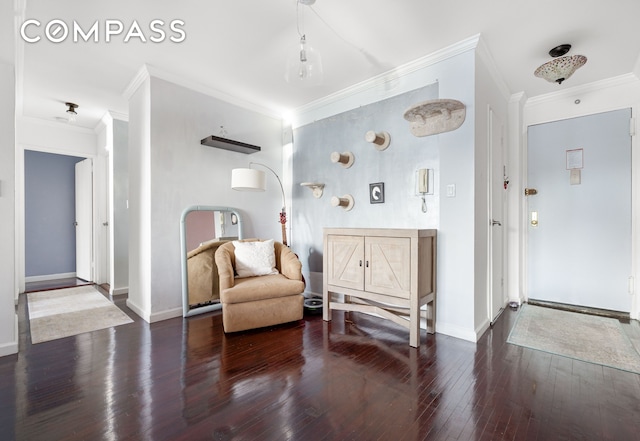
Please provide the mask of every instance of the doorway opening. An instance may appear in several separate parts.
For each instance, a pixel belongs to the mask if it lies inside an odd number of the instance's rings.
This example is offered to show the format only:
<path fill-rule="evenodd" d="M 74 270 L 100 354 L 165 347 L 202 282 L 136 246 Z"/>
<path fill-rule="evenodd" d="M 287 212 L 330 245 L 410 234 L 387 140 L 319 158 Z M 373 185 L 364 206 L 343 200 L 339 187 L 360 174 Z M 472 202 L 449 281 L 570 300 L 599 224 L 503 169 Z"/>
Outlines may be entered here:
<path fill-rule="evenodd" d="M 29 150 L 24 150 L 25 202 L 25 292 L 29 292 L 88 284 L 92 284 L 92 272 L 93 196 L 91 159 Z M 79 239 L 78 232 L 79 223 L 83 225 L 85 233 Z M 80 164 L 84 172 L 79 175 L 76 170 Z M 82 211 L 78 213 L 78 205 Z"/>

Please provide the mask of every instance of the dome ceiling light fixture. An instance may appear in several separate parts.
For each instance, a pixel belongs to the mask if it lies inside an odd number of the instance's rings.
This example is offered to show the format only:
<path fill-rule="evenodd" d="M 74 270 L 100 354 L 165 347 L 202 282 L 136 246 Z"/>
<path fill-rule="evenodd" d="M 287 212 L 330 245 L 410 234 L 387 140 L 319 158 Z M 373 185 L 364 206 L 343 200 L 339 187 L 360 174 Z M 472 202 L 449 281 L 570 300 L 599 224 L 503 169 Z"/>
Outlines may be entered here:
<path fill-rule="evenodd" d="M 587 59 L 584 55 L 565 56 L 571 48 L 571 44 L 563 44 L 550 49 L 549 54 L 554 59 L 536 68 L 534 75 L 537 77 L 542 78 L 550 82 L 555 82 L 560 84 L 571 76 L 575 71 L 586 63 Z"/>

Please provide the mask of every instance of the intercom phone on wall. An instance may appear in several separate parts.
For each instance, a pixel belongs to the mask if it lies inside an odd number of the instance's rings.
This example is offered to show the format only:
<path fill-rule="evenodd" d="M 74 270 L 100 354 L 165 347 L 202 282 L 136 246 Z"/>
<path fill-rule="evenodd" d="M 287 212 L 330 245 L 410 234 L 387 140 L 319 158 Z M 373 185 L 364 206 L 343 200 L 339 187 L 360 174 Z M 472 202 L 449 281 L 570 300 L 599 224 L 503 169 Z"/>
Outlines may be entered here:
<path fill-rule="evenodd" d="M 425 195 L 429 194 L 433 194 L 433 171 L 425 168 L 421 168 L 416 171 L 416 194 L 420 196 L 422 200 L 422 210 L 425 214 L 427 210 Z"/>

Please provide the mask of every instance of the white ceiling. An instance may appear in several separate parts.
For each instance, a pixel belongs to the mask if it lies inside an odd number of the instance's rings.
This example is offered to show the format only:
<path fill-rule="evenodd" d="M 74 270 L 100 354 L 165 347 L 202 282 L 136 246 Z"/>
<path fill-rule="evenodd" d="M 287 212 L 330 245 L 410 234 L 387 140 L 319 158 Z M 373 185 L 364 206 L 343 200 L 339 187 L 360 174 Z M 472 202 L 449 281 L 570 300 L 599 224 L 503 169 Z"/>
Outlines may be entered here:
<path fill-rule="evenodd" d="M 42 24 L 40 29 L 30 28 L 30 35 L 43 35 L 42 41 L 25 44 L 19 34 L 15 34 L 16 46 L 0 42 L 0 61 L 15 56 L 18 75 L 19 94 L 18 109 L 25 116 L 54 120 L 65 117 L 64 101 L 78 102 L 78 125 L 92 129 L 107 110 L 127 114 L 128 104 L 122 93 L 145 63 L 186 82 L 207 88 L 282 114 L 473 36 L 479 33 L 511 93 L 524 92 L 531 97 L 633 72 L 640 53 L 637 22 L 640 16 L 639 0 L 528 0 L 319 0 L 311 7 L 300 5 L 307 40 L 322 54 L 326 82 L 318 88 L 300 88 L 284 82 L 285 59 L 297 45 L 296 0 L 55 0 L 14 0 L 18 23 L 37 18 Z M 105 43 L 104 24 L 106 19 L 120 20 L 128 27 L 135 19 L 149 37 L 148 25 L 155 19 L 185 21 L 186 40 L 180 43 L 123 42 L 123 34 Z M 587 55 L 588 63 L 560 86 L 533 76 L 534 69 L 549 59 L 548 50 L 561 43 L 573 44 L 570 54 Z M 100 43 L 66 41 L 55 45 L 44 38 L 44 26 L 53 19 L 59 19 L 71 26 L 74 20 L 85 30 L 99 20 Z"/>

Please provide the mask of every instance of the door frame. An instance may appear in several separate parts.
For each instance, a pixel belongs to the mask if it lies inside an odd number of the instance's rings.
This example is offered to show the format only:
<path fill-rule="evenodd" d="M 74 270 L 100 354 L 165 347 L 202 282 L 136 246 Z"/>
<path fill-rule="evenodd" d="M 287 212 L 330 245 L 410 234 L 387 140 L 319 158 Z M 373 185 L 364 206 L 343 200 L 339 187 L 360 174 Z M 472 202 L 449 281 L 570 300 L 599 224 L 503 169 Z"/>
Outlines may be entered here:
<path fill-rule="evenodd" d="M 537 134 L 548 133 L 544 127 L 550 124 L 571 124 L 574 128 L 578 124 L 585 126 L 584 118 L 591 118 L 589 125 L 590 129 L 594 127 L 592 123 L 596 121 L 595 118 L 600 118 L 601 123 L 607 127 L 603 119 L 609 122 L 615 121 L 616 130 L 620 130 L 620 126 L 623 122 L 626 126 L 619 132 L 611 133 L 617 141 L 625 143 L 621 144 L 615 144 L 623 150 L 618 150 L 618 154 L 623 154 L 631 156 L 633 152 L 632 142 L 633 138 L 629 133 L 630 128 L 627 118 L 628 114 L 632 117 L 632 110 L 630 106 L 626 106 L 620 109 L 612 109 L 574 117 L 562 118 L 558 120 L 544 122 L 536 124 L 528 124 L 526 128 L 526 133 L 525 135 L 527 144 L 529 143 L 531 130 L 535 127 L 538 127 Z M 590 286 L 582 285 L 586 292 L 581 295 L 579 299 L 575 298 L 572 300 L 568 298 L 572 296 L 567 294 L 563 299 L 563 294 L 558 294 L 558 297 L 553 295 L 540 292 L 535 293 L 534 300 L 545 302 L 547 301 L 551 303 L 556 302 L 562 304 L 566 303 L 579 308 L 583 307 L 603 308 L 603 310 L 612 310 L 629 311 L 629 314 L 632 310 L 632 298 L 628 291 L 621 289 L 622 281 L 619 277 L 623 274 L 616 273 L 615 285 L 616 287 L 615 302 L 600 301 L 600 290 L 594 290 Z M 532 210 L 542 209 L 537 203 L 537 198 L 545 196 L 527 196 L 523 193 L 525 212 L 523 230 L 525 232 L 527 248 L 525 259 L 527 265 L 525 269 L 528 280 L 529 278 L 531 269 L 528 264 L 530 262 L 535 265 L 541 257 L 538 256 L 538 253 L 534 254 L 533 260 L 529 260 L 530 256 L 528 249 L 533 244 L 537 243 L 536 241 L 530 242 L 532 231 L 530 224 L 532 222 L 531 217 Z M 625 233 L 623 242 L 627 245 L 627 240 L 633 241 L 632 231 L 633 227 L 633 167 L 627 161 L 629 158 L 632 162 L 634 158 L 625 156 L 624 161 L 620 160 L 617 164 L 619 166 L 623 165 L 626 170 L 624 173 L 631 173 L 625 175 L 629 178 L 628 185 L 631 187 L 626 187 L 629 197 L 625 210 L 628 210 L 628 217 L 624 216 L 618 219 L 624 219 L 628 229 Z M 606 145 L 611 142 L 611 137 L 603 138 L 604 144 L 600 143 L 596 145 L 590 143 L 582 137 L 583 141 L 576 140 L 572 138 L 573 145 L 564 147 L 565 150 L 573 148 L 584 147 L 588 150 L 593 149 L 592 155 L 599 155 L 609 156 Z M 624 278 L 632 276 L 633 271 L 633 246 L 626 248 L 630 254 L 626 256 L 623 260 L 618 263 L 621 265 L 616 265 L 616 271 L 624 271 Z M 527 174 L 527 178 L 524 182 L 524 187 L 537 187 L 537 185 L 544 186 L 545 181 L 541 179 L 535 182 L 530 182 Z M 590 280 L 587 278 L 578 277 L 575 274 L 570 280 L 574 280 L 576 284 L 583 283 L 579 280 Z M 582 190 L 583 192 L 576 201 L 587 196 L 592 199 L 591 193 L 586 190 Z M 530 285 L 527 280 L 527 283 L 524 287 L 528 301 L 532 294 L 528 292 Z M 563 221 L 564 228 L 571 229 L 574 224 L 564 222 Z M 580 213 L 582 205 L 577 205 L 573 206 L 574 210 Z M 562 193 L 562 190 L 558 190 L 560 194 L 563 194 L 566 198 L 568 194 L 574 194 L 565 189 L 566 193 Z M 527 150 L 524 160 L 528 166 L 528 161 L 530 156 Z M 550 142 L 538 142 L 538 145 L 542 148 Z M 539 161 L 546 156 L 534 155 Z M 569 184 L 568 170 L 565 184 Z M 592 158 L 591 168 L 597 167 L 592 163 L 596 160 Z M 532 172 L 538 173 L 540 169 L 532 169 Z M 616 189 L 610 187 L 608 193 Z M 560 227 L 556 224 L 556 233 Z M 593 180 L 595 181 L 598 177 L 594 175 Z M 595 173 L 598 174 L 601 170 L 596 170 Z M 557 281 L 561 285 L 565 282 Z M 563 155 L 563 162 L 564 160 L 564 151 L 562 151 Z M 559 179 L 556 173 L 555 179 Z M 552 234 L 549 231 L 544 234 Z M 588 214 L 582 213 L 584 217 Z M 554 153 L 559 153 L 555 149 Z M 593 210 L 588 210 L 589 214 Z M 616 240 L 620 241 L 619 236 Z M 583 184 L 589 186 L 589 183 Z M 571 190 L 575 192 L 580 190 Z M 612 115 L 615 111 L 616 115 Z M 594 185 L 592 181 L 590 185 Z M 604 183 L 601 185 L 609 185 Z M 615 304 L 619 308 L 614 307 Z M 624 149 L 621 148 L 624 144 Z M 527 166 L 527 171 L 530 169 Z M 595 185 L 600 188 L 600 185 Z M 537 191 L 540 191 L 539 186 Z M 568 292 L 571 292 L 570 287 Z M 572 282 L 570 285 L 574 286 Z M 614 121 L 612 118 L 616 118 Z M 544 199 L 548 201 L 550 199 Z M 539 234 L 543 234 L 541 231 Z"/>
<path fill-rule="evenodd" d="M 25 227 L 25 178 L 24 174 L 25 156 L 25 150 L 29 150 L 62 155 L 66 155 L 92 159 L 94 173 L 93 174 L 93 215 L 92 234 L 94 246 L 92 253 L 94 268 L 93 274 L 95 283 L 103 283 L 108 280 L 102 280 L 106 271 L 100 268 L 105 264 L 104 259 L 100 254 L 104 254 L 102 247 L 104 231 L 100 229 L 102 213 L 98 211 L 98 205 L 107 195 L 98 192 L 106 187 L 106 182 L 101 182 L 100 179 L 105 179 L 104 173 L 96 173 L 96 169 L 100 169 L 102 163 L 106 158 L 96 154 L 92 145 L 92 151 L 85 151 L 47 147 L 21 143 L 16 143 L 16 208 L 15 212 L 16 222 L 16 240 L 15 244 L 17 293 L 15 301 L 17 305 L 17 296 L 25 291 L 26 278 L 25 245 L 26 232 Z"/>
<path fill-rule="evenodd" d="M 505 309 L 507 302 L 506 289 L 508 285 L 506 281 L 508 275 L 506 263 L 507 259 L 508 206 L 508 200 L 501 189 L 499 193 L 502 205 L 501 226 L 493 226 L 492 221 L 496 218 L 493 212 L 494 200 L 497 195 L 493 183 L 495 171 L 493 165 L 495 154 L 499 152 L 503 170 L 498 170 L 497 173 L 503 173 L 503 178 L 506 172 L 507 155 L 505 143 L 505 122 L 496 119 L 496 114 L 490 104 L 487 108 L 487 134 L 488 158 L 487 201 L 488 205 L 487 234 L 488 239 L 487 256 L 487 310 L 488 320 L 492 325 Z M 494 269 L 494 259 L 497 250 L 501 255 L 501 288 L 502 296 L 500 308 L 494 318 Z M 494 239 L 498 227 L 501 238 L 500 251 L 494 248 Z M 497 134 L 499 141 L 498 146 L 493 142 L 496 136 L 494 125 L 497 121 L 500 132 Z"/>
<path fill-rule="evenodd" d="M 640 109 L 640 94 L 637 93 L 639 80 L 630 76 L 618 80 L 615 84 L 609 84 L 596 88 L 592 87 L 578 87 L 528 100 L 524 93 L 513 95 L 511 99 L 509 157 L 516 159 L 521 173 L 513 190 L 518 192 L 512 200 L 517 200 L 518 204 L 511 204 L 509 217 L 517 221 L 518 246 L 510 248 L 510 259 L 518 259 L 518 265 L 509 265 L 509 277 L 513 279 L 509 286 L 509 300 L 521 303 L 528 300 L 527 284 L 527 268 L 528 214 L 526 197 L 523 192 L 527 181 L 527 132 L 529 126 L 543 123 L 584 116 L 620 109 L 631 108 L 632 122 L 630 129 L 632 133 L 632 219 L 638 219 L 640 215 L 640 155 L 635 153 L 640 146 L 637 134 L 638 116 Z M 631 299 L 630 318 L 640 321 L 640 225 L 632 221 L 632 256 L 631 260 L 632 274 L 635 286 Z M 581 106 L 577 95 L 589 104 Z"/>

